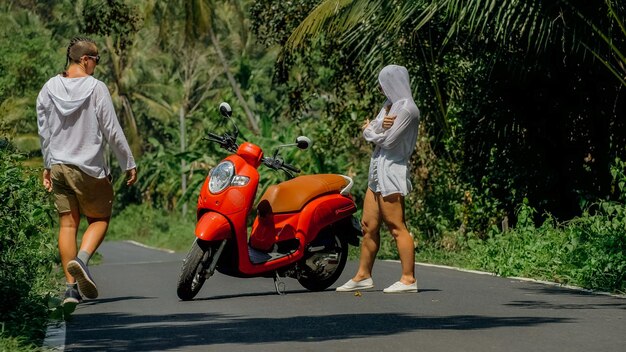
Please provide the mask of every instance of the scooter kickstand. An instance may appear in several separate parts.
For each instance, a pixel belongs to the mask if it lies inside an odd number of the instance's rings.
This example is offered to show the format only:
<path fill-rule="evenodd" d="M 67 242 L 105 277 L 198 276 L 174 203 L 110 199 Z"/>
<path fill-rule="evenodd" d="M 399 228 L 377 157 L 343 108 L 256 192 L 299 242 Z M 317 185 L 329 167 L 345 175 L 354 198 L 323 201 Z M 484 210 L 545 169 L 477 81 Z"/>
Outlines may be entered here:
<path fill-rule="evenodd" d="M 275 272 L 274 281 L 274 283 L 277 294 L 282 295 L 284 295 L 286 286 L 284 282 L 281 279 L 278 273 L 279 272 Z"/>

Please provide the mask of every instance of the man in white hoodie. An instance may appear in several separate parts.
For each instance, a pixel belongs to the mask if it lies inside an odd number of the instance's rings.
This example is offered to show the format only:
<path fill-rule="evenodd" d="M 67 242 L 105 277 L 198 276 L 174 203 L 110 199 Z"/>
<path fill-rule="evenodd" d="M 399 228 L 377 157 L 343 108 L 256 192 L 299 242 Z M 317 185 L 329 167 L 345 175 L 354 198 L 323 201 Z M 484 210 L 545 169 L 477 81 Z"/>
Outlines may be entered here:
<path fill-rule="evenodd" d="M 94 70 L 100 59 L 95 42 L 87 38 L 76 37 L 71 41 L 67 51 L 66 71 L 50 79 L 43 87 L 37 99 L 38 126 L 44 163 L 43 184 L 48 191 L 53 193 L 60 221 L 58 245 L 67 283 L 64 304 L 72 309 L 82 298 L 79 292 L 91 299 L 98 297 L 98 290 L 88 268 L 88 261 L 104 239 L 111 216 L 113 193 L 109 169 L 105 159 L 105 143 L 108 143 L 127 176 L 127 185 L 131 186 L 136 180 L 136 165 L 127 141 L 117 118 L 107 86 L 102 82 L 92 77 Z M 79 251 L 77 247 L 77 234 L 81 213 L 86 217 L 89 225 L 82 237 Z"/>

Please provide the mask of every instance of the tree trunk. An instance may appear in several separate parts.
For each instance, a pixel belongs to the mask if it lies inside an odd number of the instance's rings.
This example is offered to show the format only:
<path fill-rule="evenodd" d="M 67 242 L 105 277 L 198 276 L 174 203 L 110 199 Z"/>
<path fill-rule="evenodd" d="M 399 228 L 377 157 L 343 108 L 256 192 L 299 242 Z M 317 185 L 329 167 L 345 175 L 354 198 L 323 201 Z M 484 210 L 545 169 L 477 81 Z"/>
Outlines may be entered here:
<path fill-rule="evenodd" d="M 185 112 L 183 106 L 181 105 L 179 112 L 180 135 L 180 139 L 181 153 L 184 153 L 186 148 L 185 137 Z M 186 175 L 184 171 L 186 165 L 186 161 L 181 157 L 181 184 L 182 196 L 186 193 L 187 188 Z M 182 211 L 183 217 L 187 212 L 187 204 L 185 201 L 182 205 Z"/>
<path fill-rule="evenodd" d="M 221 50 L 219 42 L 213 30 L 209 27 L 208 31 L 212 43 L 223 66 L 228 79 L 238 99 L 246 114 L 251 128 L 256 135 L 260 134 L 260 131 L 257 120 L 249 108 L 242 94 L 238 84 L 231 73 L 229 69 L 229 64 Z"/>
<path fill-rule="evenodd" d="M 115 45 L 112 38 L 108 37 L 105 40 L 105 45 L 110 54 L 111 64 L 116 91 L 112 93 L 112 96 L 117 95 L 117 98 L 120 108 L 118 119 L 123 128 L 133 154 L 135 158 L 139 157 L 141 150 L 141 137 L 139 134 L 131 103 L 126 94 L 125 87 L 122 86 L 122 78 L 124 74 L 125 67 L 123 65 L 122 58 L 116 54 Z"/>

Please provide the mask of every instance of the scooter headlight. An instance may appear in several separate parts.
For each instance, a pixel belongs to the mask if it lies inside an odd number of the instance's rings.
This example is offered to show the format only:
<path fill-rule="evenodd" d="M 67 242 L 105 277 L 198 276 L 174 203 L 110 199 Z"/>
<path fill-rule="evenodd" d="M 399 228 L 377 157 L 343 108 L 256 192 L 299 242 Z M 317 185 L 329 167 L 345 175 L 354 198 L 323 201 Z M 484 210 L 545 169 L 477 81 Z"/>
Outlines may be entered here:
<path fill-rule="evenodd" d="M 221 192 L 225 190 L 230 184 L 235 172 L 235 168 L 233 163 L 229 161 L 224 161 L 219 164 L 211 171 L 209 185 L 209 190 L 212 194 L 216 194 Z"/>

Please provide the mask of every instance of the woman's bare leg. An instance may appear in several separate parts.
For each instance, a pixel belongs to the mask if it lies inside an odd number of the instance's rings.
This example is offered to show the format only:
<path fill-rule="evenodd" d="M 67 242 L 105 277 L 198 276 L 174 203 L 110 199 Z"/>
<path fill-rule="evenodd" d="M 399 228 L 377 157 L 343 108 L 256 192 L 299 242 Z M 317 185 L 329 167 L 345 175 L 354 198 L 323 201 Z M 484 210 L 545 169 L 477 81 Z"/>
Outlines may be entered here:
<path fill-rule="evenodd" d="M 361 224 L 363 232 L 363 238 L 361 242 L 361 251 L 360 255 L 359 268 L 352 280 L 357 282 L 371 277 L 374 263 L 380 244 L 380 233 L 379 233 L 381 217 L 378 201 L 376 196 L 372 190 L 368 188 L 365 195 Z"/>
<path fill-rule="evenodd" d="M 416 281 L 414 273 L 414 241 L 405 225 L 404 212 L 404 198 L 399 194 L 393 194 L 385 197 L 379 197 L 380 210 L 383 220 L 396 242 L 400 258 L 402 270 L 401 282 L 406 285 L 412 284 Z"/>

